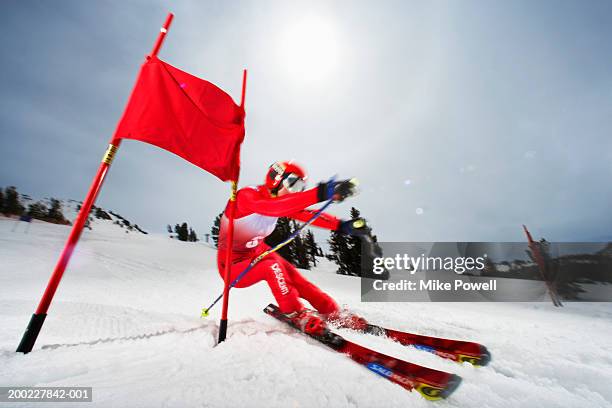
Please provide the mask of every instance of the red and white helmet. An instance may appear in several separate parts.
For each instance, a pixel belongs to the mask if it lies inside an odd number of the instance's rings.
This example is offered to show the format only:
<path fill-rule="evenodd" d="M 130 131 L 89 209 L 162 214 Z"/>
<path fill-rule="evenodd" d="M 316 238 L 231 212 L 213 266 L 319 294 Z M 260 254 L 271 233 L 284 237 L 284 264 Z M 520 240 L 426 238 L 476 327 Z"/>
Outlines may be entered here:
<path fill-rule="evenodd" d="M 265 185 L 273 194 L 277 194 L 280 189 L 284 187 L 291 192 L 302 192 L 305 188 L 307 175 L 304 169 L 297 164 L 291 161 L 274 162 L 268 169 L 265 181 Z"/>

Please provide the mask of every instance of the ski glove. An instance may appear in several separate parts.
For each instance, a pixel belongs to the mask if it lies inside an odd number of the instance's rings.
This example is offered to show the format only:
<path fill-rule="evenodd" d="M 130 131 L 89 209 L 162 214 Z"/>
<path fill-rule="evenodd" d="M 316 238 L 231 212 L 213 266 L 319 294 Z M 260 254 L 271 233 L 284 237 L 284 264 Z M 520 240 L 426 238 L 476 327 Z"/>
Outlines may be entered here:
<path fill-rule="evenodd" d="M 371 234 L 371 229 L 367 225 L 365 219 L 361 218 L 357 218 L 341 222 L 338 227 L 337 231 L 343 234 L 353 236 L 363 236 Z"/>
<path fill-rule="evenodd" d="M 325 182 L 319 183 L 318 188 L 318 198 L 320 202 L 332 199 L 336 202 L 341 202 L 347 198 L 356 195 L 358 183 L 356 179 L 351 179 L 349 180 L 334 181 L 332 180 Z"/>
<path fill-rule="evenodd" d="M 372 235 L 371 228 L 366 223 L 365 219 L 360 217 L 347 221 L 341 222 L 337 230 L 338 233 L 359 237 L 362 243 L 362 249 L 364 249 L 363 255 L 369 258 L 373 258 L 382 256 L 382 249 L 378 243 Z"/>

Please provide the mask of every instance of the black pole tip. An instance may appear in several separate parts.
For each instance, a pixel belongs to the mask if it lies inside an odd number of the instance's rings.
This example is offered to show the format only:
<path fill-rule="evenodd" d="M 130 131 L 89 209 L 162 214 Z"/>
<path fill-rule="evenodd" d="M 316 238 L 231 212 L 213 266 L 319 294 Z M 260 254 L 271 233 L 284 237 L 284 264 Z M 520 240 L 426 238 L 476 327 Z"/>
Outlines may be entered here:
<path fill-rule="evenodd" d="M 20 343 L 16 351 L 24 354 L 28 353 L 32 350 L 47 315 L 45 314 L 33 314 L 27 327 L 24 333 Z"/>
<path fill-rule="evenodd" d="M 227 319 L 223 319 L 220 321 L 219 334 L 218 343 L 219 343 L 223 342 L 226 338 L 227 330 L 227 323 L 228 323 Z"/>

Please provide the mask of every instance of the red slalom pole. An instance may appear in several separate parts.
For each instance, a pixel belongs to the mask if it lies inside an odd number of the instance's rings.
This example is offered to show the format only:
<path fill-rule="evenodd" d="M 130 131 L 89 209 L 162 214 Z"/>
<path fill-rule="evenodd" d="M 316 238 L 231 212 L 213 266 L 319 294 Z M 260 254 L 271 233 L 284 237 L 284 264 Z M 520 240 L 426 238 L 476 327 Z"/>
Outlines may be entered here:
<path fill-rule="evenodd" d="M 239 176 L 237 176 L 235 180 L 231 181 L 231 193 L 227 208 L 228 226 L 226 241 L 227 245 L 225 257 L 224 282 L 223 300 L 222 309 L 222 314 L 219 327 L 218 343 L 222 342 L 226 339 L 227 331 L 228 318 L 227 318 L 229 302 L 229 295 L 231 283 L 230 274 L 231 276 L 231 258 L 233 245 L 234 225 L 234 218 L 236 206 L 236 202 L 237 188 Z M 243 77 L 241 97 L 241 101 L 240 105 L 243 111 L 245 106 L 246 85 L 247 75 L 247 70 L 243 69 Z"/>
<path fill-rule="evenodd" d="M 50 304 L 76 245 L 79 239 L 92 207 L 99 192 L 121 140 L 111 141 L 101 163 L 75 221 L 68 239 L 44 293 L 36 310 L 35 315 L 46 315 Z"/>
<path fill-rule="evenodd" d="M 528 240 L 528 246 L 532 253 L 537 265 L 540 272 L 542 278 L 547 287 L 549 295 L 554 306 L 557 307 L 563 306 L 560 300 L 559 301 L 559 296 L 553 282 L 551 280 L 548 271 L 547 264 L 543 256 L 538 243 L 532 238 L 532 236 L 525 225 L 523 225 L 523 228 Z"/>
<path fill-rule="evenodd" d="M 111 164 L 120 144 L 120 139 L 111 139 L 105 154 L 75 221 L 67 241 L 48 283 L 43 295 L 35 312 L 32 316 L 16 352 L 29 353 L 32 349 L 39 334 L 47 314 L 48 309 L 79 239 L 92 207 L 100 191 Z M 157 39 L 150 56 L 156 56 L 162 45 L 173 18 L 173 14 L 169 13 Z"/>
<path fill-rule="evenodd" d="M 241 101 L 240 105 L 244 111 L 245 107 L 245 101 L 246 91 L 247 73 L 247 69 L 244 69 L 243 72 L 242 93 L 241 91 Z"/>
<path fill-rule="evenodd" d="M 231 196 L 227 206 L 228 228 L 226 239 L 226 245 L 227 245 L 225 257 L 224 284 L 222 310 L 222 314 L 220 322 L 218 341 L 220 343 L 226 339 L 228 319 L 227 316 L 228 312 L 229 298 L 231 266 L 231 260 L 234 230 L 234 219 L 236 204 L 236 200 L 238 177 L 235 181 L 231 181 Z"/>
<path fill-rule="evenodd" d="M 172 13 L 168 13 L 166 20 L 162 27 L 160 29 L 160 34 L 159 34 L 152 51 L 150 56 L 157 56 L 161 47 L 166 36 L 169 28 L 172 22 L 174 16 Z"/>

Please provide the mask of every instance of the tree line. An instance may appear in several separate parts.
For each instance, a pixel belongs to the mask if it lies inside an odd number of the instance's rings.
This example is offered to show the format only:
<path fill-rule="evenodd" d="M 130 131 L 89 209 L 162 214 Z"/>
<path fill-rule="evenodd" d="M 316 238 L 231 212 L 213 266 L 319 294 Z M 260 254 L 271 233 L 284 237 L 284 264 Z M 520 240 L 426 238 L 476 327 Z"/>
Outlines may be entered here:
<path fill-rule="evenodd" d="M 51 223 L 66 225 L 73 225 L 65 216 L 63 212 L 63 205 L 61 200 L 54 198 L 34 202 L 29 195 L 24 194 L 20 194 L 15 186 L 9 186 L 4 189 L 0 188 L 0 213 L 9 216 L 17 216 L 26 222 L 35 219 Z M 94 217 L 98 219 L 113 221 L 112 214 L 116 219 L 113 223 L 130 231 L 137 231 L 143 234 L 148 234 L 136 224 L 132 223 L 120 215 L 111 211 L 107 212 L 101 208 L 94 205 L 85 224 L 85 228 L 92 229 L 91 222 Z M 67 201 L 77 203 L 76 208 L 76 212 L 80 211 L 82 203 L 72 200 Z"/>
<path fill-rule="evenodd" d="M 20 194 L 15 186 L 9 186 L 4 189 L 0 188 L 0 213 L 9 216 L 27 217 L 53 223 L 67 225 L 71 225 L 71 222 L 66 219 L 62 211 L 62 204 L 60 200 L 51 197 L 48 204 L 42 201 L 38 201 L 33 203 L 27 204 L 31 199 L 29 196 Z"/>
<path fill-rule="evenodd" d="M 322 248 L 316 243 L 314 235 L 310 228 L 301 231 L 293 241 L 280 249 L 278 253 L 297 267 L 303 269 L 309 269 L 318 265 L 318 258 L 325 257 L 338 265 L 337 273 L 342 275 L 361 276 L 361 240 L 357 237 L 347 236 L 332 230 L 328 240 L 329 252 L 324 254 Z M 71 225 L 62 212 L 62 201 L 51 197 L 47 205 L 43 200 L 27 204 L 32 199 L 28 196 L 20 194 L 15 186 L 9 186 L 4 189 L 0 188 L 0 213 L 9 216 L 25 216 L 44 221 L 58 224 Z M 282 217 L 278 219 L 276 228 L 272 234 L 266 238 L 265 242 L 272 247 L 283 241 L 300 228 L 300 224 L 294 220 L 286 217 Z M 167 230 L 171 237 L 186 242 L 195 242 L 199 241 L 196 231 L 185 222 L 173 226 L 167 224 Z M 210 235 L 216 247 L 218 242 L 222 212 L 213 221 Z M 145 234 L 147 233 L 117 214 L 109 212 L 118 219 L 115 223 L 130 229 L 135 229 Z M 99 207 L 93 206 L 92 213 L 95 218 L 108 220 L 112 219 L 108 213 Z M 360 212 L 353 206 L 350 211 L 350 218 L 359 218 Z M 79 204 L 76 211 L 80 210 Z"/>
<path fill-rule="evenodd" d="M 180 241 L 191 242 L 195 242 L 200 241 L 195 231 L 185 222 L 181 224 L 175 224 L 174 229 L 171 225 L 167 225 L 167 231 L 170 235 L 171 238 L 175 238 Z"/>

